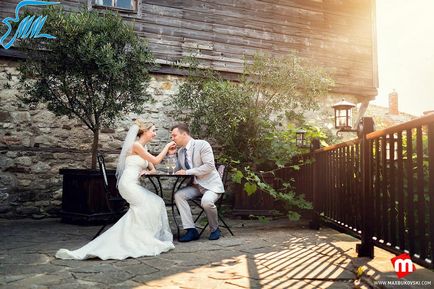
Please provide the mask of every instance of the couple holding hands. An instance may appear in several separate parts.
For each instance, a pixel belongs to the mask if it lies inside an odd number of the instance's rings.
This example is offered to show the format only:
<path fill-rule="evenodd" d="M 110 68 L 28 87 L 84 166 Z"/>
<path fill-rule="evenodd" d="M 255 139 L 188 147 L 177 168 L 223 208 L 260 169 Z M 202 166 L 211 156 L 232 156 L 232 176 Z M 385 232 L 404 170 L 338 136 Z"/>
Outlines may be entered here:
<path fill-rule="evenodd" d="M 74 251 L 63 249 L 57 250 L 56 257 L 62 259 L 76 259 L 80 260 L 97 257 L 103 260 L 110 259 L 116 259 L 121 260 L 129 257 L 154 256 L 174 248 L 173 237 L 169 225 L 167 213 L 163 199 L 140 185 L 139 179 L 141 174 L 155 172 L 155 166 L 161 162 L 166 155 L 177 154 L 177 165 L 175 169 L 176 174 L 194 176 L 193 181 L 190 185 L 181 189 L 175 193 L 175 199 L 186 234 L 180 237 L 179 242 L 187 242 L 199 239 L 199 234 L 195 226 L 189 205 L 187 200 L 202 195 L 201 204 L 205 211 L 209 222 L 211 231 L 209 239 L 216 240 L 220 238 L 221 233 L 218 227 L 218 215 L 215 203 L 224 191 L 223 183 L 215 167 L 213 151 L 208 141 L 192 139 L 187 124 L 178 124 L 171 128 L 171 140 L 158 155 L 154 156 L 147 151 L 146 145 L 156 136 L 155 125 L 136 120 L 127 133 L 118 161 L 116 173 L 118 190 L 121 195 L 129 204 L 129 211 L 108 230 L 84 246 Z M 180 149 L 177 153 L 177 145 Z"/>

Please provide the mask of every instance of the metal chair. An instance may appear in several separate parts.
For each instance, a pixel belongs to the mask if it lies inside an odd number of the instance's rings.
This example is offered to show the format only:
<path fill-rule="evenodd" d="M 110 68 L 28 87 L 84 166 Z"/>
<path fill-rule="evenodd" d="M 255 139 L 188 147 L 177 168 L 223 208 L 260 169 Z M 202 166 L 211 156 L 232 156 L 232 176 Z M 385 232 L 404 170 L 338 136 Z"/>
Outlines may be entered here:
<path fill-rule="evenodd" d="M 216 203 L 218 215 L 218 220 L 223 224 L 222 227 L 226 228 L 230 233 L 233 237 L 234 236 L 233 232 L 231 230 L 220 213 L 220 210 L 225 194 L 224 192 L 217 201 Z M 227 166 L 223 164 L 215 164 L 216 168 L 219 173 L 223 183 L 224 187 L 226 183 L 228 174 Z M 200 212 L 195 219 L 194 221 L 195 225 L 205 211 L 204 210 L 201 205 L 201 200 L 202 196 L 199 196 L 189 200 L 197 206 L 201 208 Z M 203 228 L 196 226 L 201 229 L 199 236 L 201 236 L 209 224 L 208 219 L 207 222 Z"/>
<path fill-rule="evenodd" d="M 105 220 L 102 226 L 92 239 L 93 240 L 102 233 L 106 226 L 118 220 L 121 216 L 125 214 L 128 209 L 128 204 L 119 194 L 115 194 L 110 191 L 109 186 L 106 167 L 105 162 L 103 155 L 98 153 L 97 158 L 101 175 L 103 180 L 103 184 L 106 198 L 106 202 L 111 214 L 110 217 Z"/>

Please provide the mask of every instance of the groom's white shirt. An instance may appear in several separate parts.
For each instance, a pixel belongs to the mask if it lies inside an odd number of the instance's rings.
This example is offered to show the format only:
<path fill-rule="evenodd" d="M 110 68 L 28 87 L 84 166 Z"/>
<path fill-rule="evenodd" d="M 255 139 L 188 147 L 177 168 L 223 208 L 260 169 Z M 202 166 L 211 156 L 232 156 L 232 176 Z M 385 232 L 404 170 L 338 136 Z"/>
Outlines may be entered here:
<path fill-rule="evenodd" d="M 195 181 L 200 185 L 206 189 L 218 193 L 224 193 L 224 187 L 220 176 L 215 167 L 214 155 L 210 144 L 204 140 L 196 140 L 192 138 L 185 147 L 187 150 L 187 160 L 191 168 L 186 171 L 186 174 L 193 175 L 195 176 Z M 186 170 L 185 164 L 185 150 L 181 149 L 178 153 L 178 169 L 182 168 Z"/>

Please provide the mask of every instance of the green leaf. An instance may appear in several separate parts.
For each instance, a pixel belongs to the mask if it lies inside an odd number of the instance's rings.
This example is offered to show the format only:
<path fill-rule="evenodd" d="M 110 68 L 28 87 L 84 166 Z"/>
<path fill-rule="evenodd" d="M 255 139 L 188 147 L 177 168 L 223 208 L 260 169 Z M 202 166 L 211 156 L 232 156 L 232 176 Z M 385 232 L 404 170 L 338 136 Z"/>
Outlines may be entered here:
<path fill-rule="evenodd" d="M 247 182 L 244 185 L 244 189 L 249 196 L 255 193 L 257 189 L 257 188 L 256 184 Z"/>
<path fill-rule="evenodd" d="M 298 221 L 300 218 L 300 214 L 296 212 L 292 211 L 289 211 L 288 214 L 288 218 L 292 221 Z"/>
<path fill-rule="evenodd" d="M 242 172 L 238 170 L 233 174 L 232 175 L 232 181 L 236 183 L 240 184 L 243 177 L 244 177 Z"/>

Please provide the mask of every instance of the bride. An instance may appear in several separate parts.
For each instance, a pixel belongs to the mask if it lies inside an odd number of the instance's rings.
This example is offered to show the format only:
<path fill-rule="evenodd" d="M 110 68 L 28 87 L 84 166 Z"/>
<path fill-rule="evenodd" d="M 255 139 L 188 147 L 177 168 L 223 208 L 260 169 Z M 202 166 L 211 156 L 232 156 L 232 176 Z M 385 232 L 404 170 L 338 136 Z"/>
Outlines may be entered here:
<path fill-rule="evenodd" d="M 120 194 L 129 204 L 129 209 L 123 217 L 108 230 L 84 246 L 74 251 L 63 249 L 58 250 L 55 256 L 61 259 L 76 259 L 80 260 L 97 257 L 103 260 L 112 259 L 122 260 L 129 257 L 154 256 L 174 248 L 172 234 L 169 226 L 167 214 L 164 202 L 160 197 L 146 189 L 139 184 L 139 177 L 144 173 L 148 173 L 147 168 L 154 170 L 154 165 L 159 164 L 174 144 L 174 142 L 168 143 L 157 157 L 149 153 L 145 145 L 155 137 L 155 126 L 151 123 L 137 122 L 130 128 L 125 139 L 118 162 L 116 173 L 118 190 Z"/>

